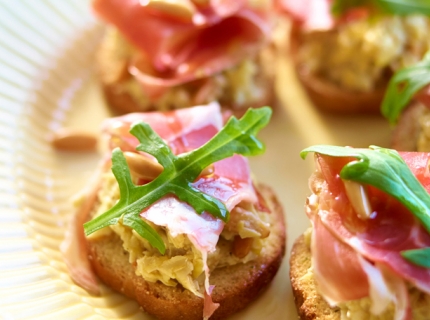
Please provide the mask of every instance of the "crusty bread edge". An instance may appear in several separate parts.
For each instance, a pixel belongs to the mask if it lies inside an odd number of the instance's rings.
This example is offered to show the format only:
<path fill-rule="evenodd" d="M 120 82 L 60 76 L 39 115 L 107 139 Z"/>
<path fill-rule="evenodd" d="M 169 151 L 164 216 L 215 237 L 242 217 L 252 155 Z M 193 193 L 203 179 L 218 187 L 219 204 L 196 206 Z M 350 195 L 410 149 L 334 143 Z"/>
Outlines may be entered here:
<path fill-rule="evenodd" d="M 290 259 L 290 279 L 295 302 L 298 314 L 302 320 L 340 320 L 340 310 L 337 308 L 331 308 L 318 292 L 313 277 L 311 279 L 306 275 L 311 267 L 311 252 L 309 246 L 306 244 L 304 235 L 301 235 L 294 243 L 292 249 Z"/>
<path fill-rule="evenodd" d="M 123 250 L 120 239 L 116 236 L 88 241 L 89 258 L 93 268 L 101 280 L 117 291 L 122 293 L 138 302 L 146 312 L 160 319 L 185 319 L 189 320 L 202 319 L 203 309 L 203 299 L 196 297 L 190 292 L 179 287 L 168 287 L 158 282 L 154 283 L 147 282 L 141 277 L 137 276 L 128 260 L 128 253 Z M 216 310 L 211 319 L 222 319 L 244 308 L 257 298 L 262 291 L 266 288 L 276 274 L 284 257 L 286 241 L 284 216 L 282 208 L 272 190 L 264 185 L 259 185 L 259 191 L 271 205 L 273 211 L 269 214 L 274 215 L 271 232 L 267 242 L 269 246 L 265 254 L 255 261 L 220 269 L 216 269 L 211 273 L 210 282 L 216 286 L 212 295 L 214 302 L 220 303 L 220 307 Z M 117 260 L 105 255 L 104 252 L 117 252 Z"/>

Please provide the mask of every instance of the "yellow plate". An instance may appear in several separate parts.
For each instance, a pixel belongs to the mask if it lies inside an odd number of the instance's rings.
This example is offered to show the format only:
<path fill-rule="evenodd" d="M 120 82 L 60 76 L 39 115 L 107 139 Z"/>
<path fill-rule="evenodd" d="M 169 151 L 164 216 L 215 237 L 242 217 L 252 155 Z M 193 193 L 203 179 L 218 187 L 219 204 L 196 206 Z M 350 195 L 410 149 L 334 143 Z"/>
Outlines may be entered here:
<path fill-rule="evenodd" d="M 50 134 L 61 127 L 74 127 L 97 133 L 101 120 L 109 115 L 95 77 L 93 67 L 94 52 L 103 30 L 92 16 L 88 1 L 31 0 L 27 1 L 2 1 L 0 5 L 0 319 L 152 319 L 141 311 L 135 303 L 105 287 L 100 297 L 93 297 L 70 280 L 59 252 L 59 245 L 64 235 L 65 226 L 73 210 L 70 199 L 86 182 L 100 157 L 100 153 L 86 154 L 67 154 L 54 151 L 49 144 Z M 330 143 L 343 145 L 364 146 L 371 144 L 388 146 L 389 128 L 384 120 L 376 117 L 340 117 L 321 115 L 312 108 L 295 78 L 286 54 L 277 61 L 279 102 L 270 125 L 262 131 L 261 138 L 267 143 L 267 151 L 265 155 L 251 159 L 252 168 L 258 178 L 274 187 L 285 208 L 288 222 L 288 250 L 294 241 L 309 225 L 303 207 L 308 191 L 307 180 L 313 169 L 311 158 L 306 161 L 299 159 L 300 150 L 314 143 Z M 288 253 L 277 276 L 266 292 L 251 306 L 230 319 L 296 319 L 296 313 L 288 277 Z"/>

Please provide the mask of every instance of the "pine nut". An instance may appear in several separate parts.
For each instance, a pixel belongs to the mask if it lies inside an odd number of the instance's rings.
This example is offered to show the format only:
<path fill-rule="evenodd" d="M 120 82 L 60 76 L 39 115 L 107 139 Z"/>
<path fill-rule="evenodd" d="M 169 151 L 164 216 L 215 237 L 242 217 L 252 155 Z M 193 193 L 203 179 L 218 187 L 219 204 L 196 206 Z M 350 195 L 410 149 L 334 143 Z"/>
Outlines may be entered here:
<path fill-rule="evenodd" d="M 150 0 L 146 5 L 147 7 L 155 10 L 160 11 L 168 15 L 179 19 L 183 21 L 192 21 L 193 16 L 196 12 L 196 9 L 193 3 L 189 0 Z"/>
<path fill-rule="evenodd" d="M 210 0 L 192 0 L 192 2 L 198 5 L 208 5 L 210 2 Z"/>
<path fill-rule="evenodd" d="M 96 136 L 90 133 L 76 130 L 68 129 L 61 129 L 53 134 L 51 138 L 51 144 L 55 149 L 65 151 L 73 151 L 77 152 L 84 151 L 95 151 L 97 144 L 97 140 Z"/>
<path fill-rule="evenodd" d="M 253 238 L 241 238 L 240 236 L 236 235 L 234 239 L 233 244 L 232 251 L 235 256 L 239 258 L 244 258 L 250 251 L 252 247 L 253 242 Z"/>
<path fill-rule="evenodd" d="M 202 171 L 199 175 L 197 179 L 201 178 L 202 177 L 208 176 L 214 173 L 214 165 L 212 164 L 210 165 L 204 169 Z"/>
<path fill-rule="evenodd" d="M 365 187 L 361 184 L 353 181 L 347 180 L 342 180 L 344 185 L 347 196 L 351 204 L 359 218 L 364 219 L 368 219 L 372 217 L 373 211 L 371 207 L 370 201 Z"/>
<path fill-rule="evenodd" d="M 124 152 L 125 157 L 128 165 L 133 176 L 149 181 L 153 180 L 163 171 L 163 167 L 158 163 L 143 155 L 133 152 Z"/>
<path fill-rule="evenodd" d="M 155 179 L 163 171 L 163 167 L 157 162 L 153 161 L 149 158 L 138 153 L 126 151 L 124 154 L 132 175 L 138 178 L 143 179 L 147 181 L 151 181 Z M 200 174 L 197 179 L 201 177 L 211 175 L 214 171 L 214 165 L 210 165 L 203 170 Z"/>

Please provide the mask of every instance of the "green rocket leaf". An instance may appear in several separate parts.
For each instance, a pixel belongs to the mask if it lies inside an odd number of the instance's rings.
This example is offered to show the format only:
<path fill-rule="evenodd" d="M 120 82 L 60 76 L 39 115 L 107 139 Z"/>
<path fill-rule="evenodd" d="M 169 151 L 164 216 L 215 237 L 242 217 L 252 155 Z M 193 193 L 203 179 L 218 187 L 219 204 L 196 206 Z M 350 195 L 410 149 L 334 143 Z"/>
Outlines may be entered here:
<path fill-rule="evenodd" d="M 430 1 L 426 0 L 335 0 L 332 4 L 332 11 L 334 15 L 341 15 L 346 11 L 353 8 L 358 7 L 371 7 L 381 12 L 386 13 L 398 15 L 419 14 L 430 15 Z"/>
<path fill-rule="evenodd" d="M 388 119 L 390 123 L 395 124 L 401 113 L 411 100 L 416 93 L 430 83 L 430 52 L 428 52 L 420 62 L 412 66 L 399 70 L 390 80 L 381 108 L 381 113 Z"/>

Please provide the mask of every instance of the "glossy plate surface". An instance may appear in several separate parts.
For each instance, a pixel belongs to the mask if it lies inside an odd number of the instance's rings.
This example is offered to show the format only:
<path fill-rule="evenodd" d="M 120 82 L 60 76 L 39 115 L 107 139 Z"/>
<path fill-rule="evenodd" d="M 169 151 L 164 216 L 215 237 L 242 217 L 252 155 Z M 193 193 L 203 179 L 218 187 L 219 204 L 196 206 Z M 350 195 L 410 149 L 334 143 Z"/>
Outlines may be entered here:
<path fill-rule="evenodd" d="M 100 153 L 82 154 L 67 154 L 54 151 L 49 144 L 50 134 L 61 127 L 80 128 L 97 134 L 101 120 L 109 115 L 96 80 L 93 68 L 94 52 L 104 29 L 92 16 L 88 1 L 33 0 L 29 1 L 0 1 L 0 319 L 152 319 L 139 310 L 137 304 L 105 287 L 100 297 L 91 296 L 71 281 L 59 252 L 59 245 L 64 235 L 65 226 L 73 211 L 70 199 L 86 182 L 100 157 Z M 303 208 L 308 191 L 307 180 L 313 169 L 312 156 L 304 162 L 299 156 L 300 150 L 312 144 L 325 143 L 366 147 L 370 144 L 389 146 L 389 127 L 383 119 L 376 117 L 339 117 L 321 114 L 314 110 L 297 82 L 286 54 L 276 61 L 278 73 L 277 89 L 280 97 L 271 124 L 259 135 L 267 143 L 267 151 L 265 155 L 251 159 L 251 166 L 259 180 L 272 185 L 284 205 L 288 224 L 288 252 L 294 240 L 309 226 Z M 270 288 L 251 306 L 230 319 L 296 319 L 296 314 L 288 277 L 288 254 Z"/>

